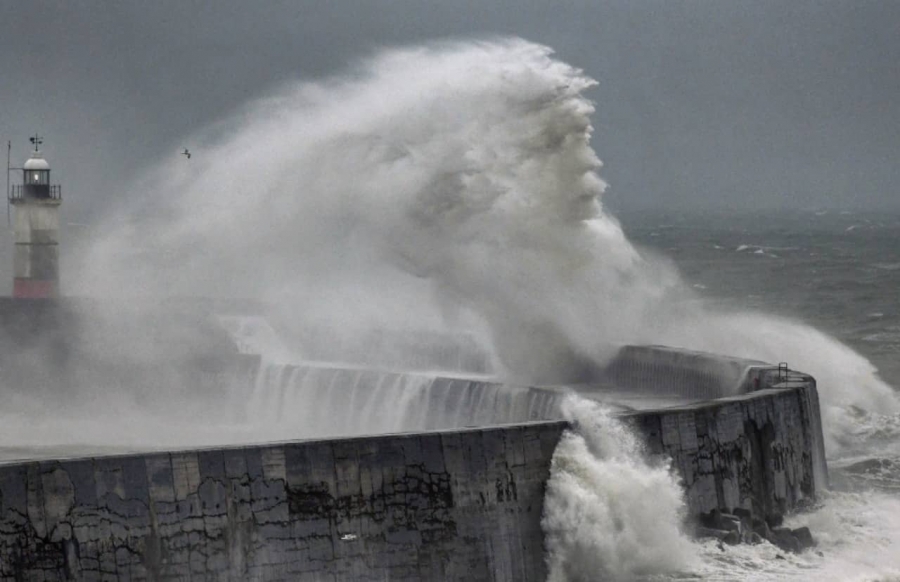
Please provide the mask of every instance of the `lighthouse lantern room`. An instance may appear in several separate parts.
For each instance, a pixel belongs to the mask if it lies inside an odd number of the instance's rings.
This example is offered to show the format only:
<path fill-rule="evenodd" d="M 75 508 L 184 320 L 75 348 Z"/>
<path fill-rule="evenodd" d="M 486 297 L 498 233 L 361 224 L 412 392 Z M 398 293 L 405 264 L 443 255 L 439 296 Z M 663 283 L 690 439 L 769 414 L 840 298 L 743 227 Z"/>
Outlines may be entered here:
<path fill-rule="evenodd" d="M 39 149 L 42 139 L 37 135 L 31 138 L 34 148 L 30 157 L 22 167 L 23 177 L 21 184 L 13 186 L 9 194 L 9 202 L 15 207 L 14 226 L 15 245 L 14 256 L 14 277 L 13 296 L 17 298 L 42 299 L 58 297 L 59 293 L 58 251 L 59 209 L 61 202 L 61 190 L 59 185 L 50 185 L 50 166 Z"/>

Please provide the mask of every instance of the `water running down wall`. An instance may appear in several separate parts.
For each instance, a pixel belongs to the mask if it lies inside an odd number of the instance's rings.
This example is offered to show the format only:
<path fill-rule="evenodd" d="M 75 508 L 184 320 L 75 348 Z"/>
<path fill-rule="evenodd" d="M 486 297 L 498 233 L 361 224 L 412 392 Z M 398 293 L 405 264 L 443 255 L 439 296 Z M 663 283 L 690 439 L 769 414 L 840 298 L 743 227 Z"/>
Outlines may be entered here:
<path fill-rule="evenodd" d="M 496 425 L 527 421 L 561 419 L 560 402 L 565 395 L 574 392 L 617 409 L 656 408 L 729 396 L 772 385 L 771 366 L 754 361 L 658 346 L 625 346 L 606 368 L 596 370 L 588 383 L 540 387 L 530 387 L 506 383 L 487 376 L 451 377 L 440 374 L 397 372 L 312 363 L 298 364 L 261 363 L 248 402 L 244 388 L 236 385 L 232 399 L 237 402 L 244 419 L 271 425 L 290 423 L 292 432 L 288 438 L 309 438 Z"/>
<path fill-rule="evenodd" d="M 481 378 L 450 378 L 442 376 L 303 365 L 265 365 L 261 367 L 252 395 L 246 405 L 246 415 L 255 422 L 283 423 L 288 421 L 294 429 L 293 438 L 306 438 L 341 435 L 370 434 L 503 424 L 533 420 L 546 420 L 560 418 L 557 405 L 565 390 L 534 388 L 512 385 Z"/>

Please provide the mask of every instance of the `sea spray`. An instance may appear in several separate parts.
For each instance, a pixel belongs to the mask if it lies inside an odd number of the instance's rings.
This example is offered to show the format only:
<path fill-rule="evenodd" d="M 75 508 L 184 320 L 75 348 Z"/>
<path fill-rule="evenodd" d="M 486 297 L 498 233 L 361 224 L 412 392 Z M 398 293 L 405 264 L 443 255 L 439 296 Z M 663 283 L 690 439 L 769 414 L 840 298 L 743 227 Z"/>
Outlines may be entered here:
<path fill-rule="evenodd" d="M 87 248 L 71 255 L 84 263 L 70 268 L 72 293 L 106 296 L 113 288 L 133 302 L 167 295 L 260 297 L 279 309 L 280 326 L 308 329 L 311 318 L 348 337 L 362 337 L 367 330 L 421 328 L 475 330 L 492 349 L 506 378 L 524 384 L 566 382 L 582 363 L 601 364 L 623 344 L 660 343 L 789 364 L 818 378 L 829 453 L 853 441 L 852 407 L 888 413 L 900 412 L 897 398 L 865 359 L 833 339 L 803 324 L 760 314 L 715 311 L 684 283 L 670 262 L 635 248 L 599 201 L 606 185 L 597 173 L 602 164 L 590 144 L 595 106 L 584 94 L 595 82 L 578 69 L 553 58 L 552 49 L 515 38 L 476 42 L 447 42 L 380 52 L 349 73 L 316 82 L 297 82 L 272 93 L 188 142 L 197 144 L 190 162 L 177 155 L 149 170 L 120 214 L 107 218 Z"/>
<path fill-rule="evenodd" d="M 664 460 L 651 460 L 645 455 L 641 442 L 632 430 L 600 404 L 571 395 L 562 403 L 562 412 L 574 427 L 565 432 L 554 453 L 544 503 L 542 526 L 546 536 L 547 560 L 550 582 L 566 582 L 631 579 L 635 577 L 684 570 L 692 566 L 695 560 L 695 548 L 680 528 L 686 506 L 678 479 Z"/>
<path fill-rule="evenodd" d="M 715 540 L 695 544 L 701 561 L 691 572 L 697 577 L 690 579 L 750 582 L 769 582 L 773 580 L 833 582 L 895 582 L 900 579 L 900 498 L 878 491 L 852 492 L 825 492 L 820 493 L 823 504 L 812 511 L 788 517 L 785 524 L 792 528 L 807 526 L 814 534 L 817 543 L 816 547 L 798 554 L 785 552 L 768 542 L 755 545 L 745 544 L 724 547 Z"/>
<path fill-rule="evenodd" d="M 347 76 L 288 86 L 192 141 L 199 144 L 190 164 L 164 162 L 135 187 L 138 202 L 108 222 L 108 237 L 92 240 L 72 287 L 85 294 L 107 293 L 111 288 L 132 298 L 173 294 L 254 296 L 284 307 L 284 325 L 292 319 L 326 319 L 343 334 L 353 335 L 372 328 L 418 326 L 473 328 L 486 335 L 510 377 L 517 380 L 558 382 L 578 359 L 601 359 L 614 355 L 617 345 L 652 338 L 651 323 L 663 317 L 669 289 L 681 289 L 671 266 L 641 256 L 627 241 L 616 219 L 602 211 L 598 200 L 606 185 L 596 172 L 601 164 L 590 145 L 592 104 L 582 93 L 595 83 L 580 70 L 552 58 L 551 49 L 515 38 L 486 42 L 459 42 L 384 51 Z"/>
<path fill-rule="evenodd" d="M 891 386 L 881 380 L 874 365 L 865 358 L 837 340 L 810 326 L 800 322 L 753 312 L 723 312 L 710 309 L 702 304 L 685 306 L 677 319 L 681 324 L 660 329 L 659 341 L 666 344 L 762 360 L 772 363 L 787 362 L 791 368 L 811 374 L 816 378 L 821 403 L 826 449 L 832 456 L 859 443 L 859 411 L 877 412 L 886 415 L 900 415 L 900 400 Z"/>

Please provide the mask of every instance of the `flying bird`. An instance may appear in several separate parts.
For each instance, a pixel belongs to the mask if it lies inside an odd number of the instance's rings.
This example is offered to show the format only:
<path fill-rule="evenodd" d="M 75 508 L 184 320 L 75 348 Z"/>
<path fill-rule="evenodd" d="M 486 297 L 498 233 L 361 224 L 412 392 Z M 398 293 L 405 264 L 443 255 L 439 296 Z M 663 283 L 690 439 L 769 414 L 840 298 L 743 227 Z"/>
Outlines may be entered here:
<path fill-rule="evenodd" d="M 187 160 L 191 158 L 191 154 L 189 150 L 186 148 L 184 148 L 184 150 L 182 153 L 182 155 L 186 156 Z"/>

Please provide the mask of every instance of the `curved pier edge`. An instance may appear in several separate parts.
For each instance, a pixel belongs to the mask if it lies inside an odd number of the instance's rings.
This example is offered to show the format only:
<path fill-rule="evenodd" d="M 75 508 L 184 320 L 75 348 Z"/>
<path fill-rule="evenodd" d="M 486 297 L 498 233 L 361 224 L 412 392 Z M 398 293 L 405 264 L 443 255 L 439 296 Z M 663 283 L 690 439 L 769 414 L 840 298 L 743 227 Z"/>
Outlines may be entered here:
<path fill-rule="evenodd" d="M 21 463 L 0 466 L 0 579 L 91 579 L 148 580 L 171 579 L 355 579 L 544 580 L 546 572 L 540 523 L 544 491 L 554 450 L 567 424 L 561 420 L 479 428 L 273 444 L 259 446 Z M 772 387 L 712 401 L 667 409 L 639 411 L 627 416 L 646 438 L 648 452 L 668 455 L 683 480 L 689 511 L 695 515 L 717 507 L 727 511 L 739 506 L 761 514 L 790 512 L 812 501 L 826 478 L 815 381 L 799 374 Z"/>

